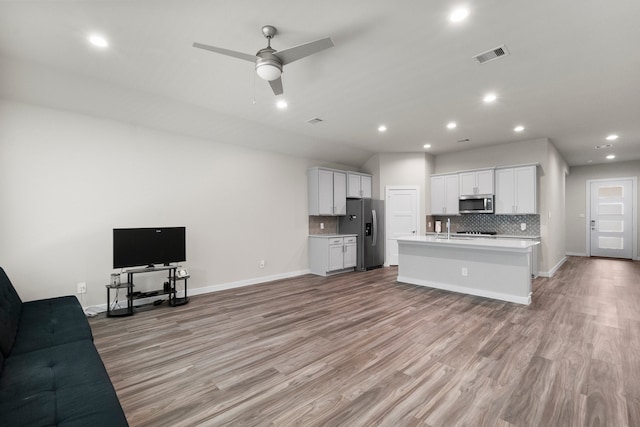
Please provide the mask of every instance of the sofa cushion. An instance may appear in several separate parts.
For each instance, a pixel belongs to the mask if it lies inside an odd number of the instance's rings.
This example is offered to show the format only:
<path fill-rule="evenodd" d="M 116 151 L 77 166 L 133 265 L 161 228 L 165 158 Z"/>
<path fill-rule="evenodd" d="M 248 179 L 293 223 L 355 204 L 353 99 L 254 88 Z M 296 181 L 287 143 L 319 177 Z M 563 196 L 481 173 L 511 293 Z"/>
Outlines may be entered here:
<path fill-rule="evenodd" d="M 22 302 L 20 298 L 4 270 L 0 266 L 0 350 L 6 357 L 10 353 L 16 336 L 22 306 Z"/>
<path fill-rule="evenodd" d="M 57 345 L 85 339 L 92 340 L 92 334 L 90 326 L 80 304 L 75 296 L 65 296 L 56 298 L 27 302 L 23 304 L 19 325 L 11 353 L 12 356 Z"/>
<path fill-rule="evenodd" d="M 4 369 L 0 375 L 0 411 L 3 424 L 14 426 L 127 426 L 127 422 L 108 375 L 93 343 L 89 340 L 83 340 L 6 358 Z"/>

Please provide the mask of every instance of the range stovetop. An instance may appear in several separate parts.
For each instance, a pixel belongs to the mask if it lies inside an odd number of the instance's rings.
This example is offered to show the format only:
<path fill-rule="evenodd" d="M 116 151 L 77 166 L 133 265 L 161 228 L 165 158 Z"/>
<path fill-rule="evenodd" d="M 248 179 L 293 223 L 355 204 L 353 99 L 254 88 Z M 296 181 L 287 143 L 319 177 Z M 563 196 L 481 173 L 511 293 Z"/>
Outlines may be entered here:
<path fill-rule="evenodd" d="M 457 234 L 477 235 L 497 235 L 497 232 L 493 231 L 458 231 Z"/>

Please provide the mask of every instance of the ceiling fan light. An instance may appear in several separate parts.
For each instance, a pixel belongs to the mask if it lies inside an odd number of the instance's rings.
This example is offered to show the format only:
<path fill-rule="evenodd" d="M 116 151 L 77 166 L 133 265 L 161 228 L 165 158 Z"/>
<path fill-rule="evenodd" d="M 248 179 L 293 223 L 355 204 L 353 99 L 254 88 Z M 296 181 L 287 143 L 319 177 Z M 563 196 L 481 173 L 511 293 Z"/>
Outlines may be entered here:
<path fill-rule="evenodd" d="M 258 76 L 263 79 L 267 81 L 272 81 L 276 80 L 281 77 L 282 71 L 280 66 L 279 68 L 276 64 L 268 62 L 264 62 L 256 65 L 256 69 Z"/>

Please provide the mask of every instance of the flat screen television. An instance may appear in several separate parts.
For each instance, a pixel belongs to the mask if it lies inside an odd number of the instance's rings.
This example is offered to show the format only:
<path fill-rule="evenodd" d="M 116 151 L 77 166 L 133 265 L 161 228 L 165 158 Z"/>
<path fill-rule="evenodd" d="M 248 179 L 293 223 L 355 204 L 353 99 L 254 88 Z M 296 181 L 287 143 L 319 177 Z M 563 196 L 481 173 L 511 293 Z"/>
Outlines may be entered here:
<path fill-rule="evenodd" d="M 113 269 L 141 266 L 152 266 L 157 263 L 167 265 L 171 263 L 186 261 L 186 227 L 159 227 L 157 228 L 123 228 L 113 229 Z"/>

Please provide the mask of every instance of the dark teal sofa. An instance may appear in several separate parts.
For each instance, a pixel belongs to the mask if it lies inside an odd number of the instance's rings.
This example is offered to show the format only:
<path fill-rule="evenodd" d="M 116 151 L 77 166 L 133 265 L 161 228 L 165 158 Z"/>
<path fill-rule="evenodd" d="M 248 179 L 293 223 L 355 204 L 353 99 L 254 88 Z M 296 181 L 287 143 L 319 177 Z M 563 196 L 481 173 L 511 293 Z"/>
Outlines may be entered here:
<path fill-rule="evenodd" d="M 0 426 L 52 426 L 115 427 L 128 425 L 114 389 L 93 341 L 91 329 L 78 300 L 72 296 L 53 298 L 23 303 L 4 270 L 0 266 Z"/>

